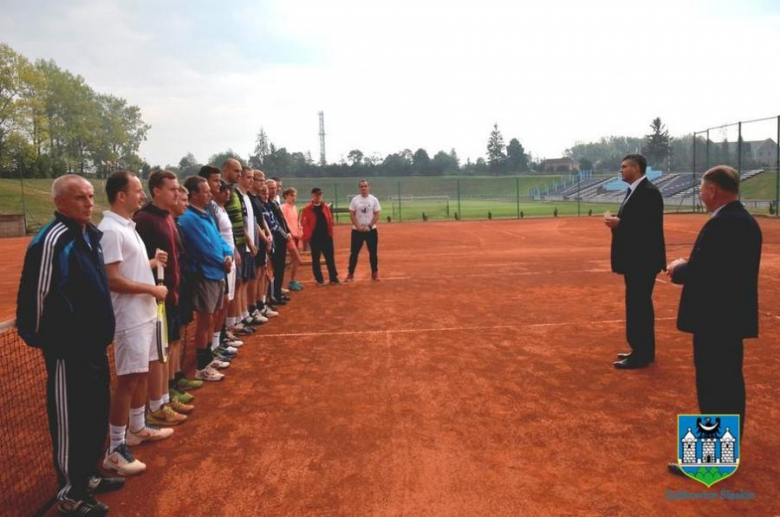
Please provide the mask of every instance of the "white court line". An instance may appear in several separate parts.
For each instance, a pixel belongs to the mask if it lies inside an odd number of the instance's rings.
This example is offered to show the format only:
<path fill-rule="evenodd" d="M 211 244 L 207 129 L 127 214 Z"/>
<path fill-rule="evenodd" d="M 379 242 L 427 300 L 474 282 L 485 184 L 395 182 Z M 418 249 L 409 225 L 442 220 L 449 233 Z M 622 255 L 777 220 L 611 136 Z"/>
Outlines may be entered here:
<path fill-rule="evenodd" d="M 611 273 L 610 269 L 590 269 L 586 270 L 543 271 L 507 272 L 497 273 L 501 276 L 524 276 L 545 275 L 553 277 L 555 275 L 573 273 Z M 428 279 L 453 278 L 480 277 L 494 277 L 498 274 L 494 272 L 492 273 L 477 273 L 457 275 L 438 275 L 418 276 L 412 277 L 408 276 L 388 277 L 383 277 L 382 280 L 385 281 L 417 279 L 423 280 Z"/>
<path fill-rule="evenodd" d="M 532 328 L 542 328 L 559 327 L 581 325 L 594 325 L 624 323 L 625 319 L 617 319 L 613 320 L 588 321 L 578 322 L 539 323 L 531 324 L 507 325 L 482 326 L 460 327 L 426 328 L 406 329 L 375 330 L 341 331 L 315 332 L 287 333 L 265 334 L 257 334 L 263 337 L 302 337 L 321 336 L 344 335 L 374 335 L 433 332 L 452 332 L 482 330 L 517 329 Z M 676 317 L 670 317 L 656 318 L 656 321 L 661 321 L 676 320 Z"/>

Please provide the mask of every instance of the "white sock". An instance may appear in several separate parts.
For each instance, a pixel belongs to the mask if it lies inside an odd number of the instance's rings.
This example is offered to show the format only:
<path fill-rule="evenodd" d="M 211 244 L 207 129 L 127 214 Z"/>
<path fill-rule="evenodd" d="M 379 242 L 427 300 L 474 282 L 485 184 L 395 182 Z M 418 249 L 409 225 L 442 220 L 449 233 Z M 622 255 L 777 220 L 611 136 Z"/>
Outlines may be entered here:
<path fill-rule="evenodd" d="M 169 393 L 164 393 L 163 396 L 162 401 L 163 399 L 163 404 L 168 404 L 170 401 L 170 397 Z"/>
<path fill-rule="evenodd" d="M 217 332 L 213 333 L 212 338 L 211 349 L 214 350 L 219 347 L 221 334 L 220 332 Z"/>
<path fill-rule="evenodd" d="M 159 410 L 163 405 L 163 398 L 156 400 L 150 400 L 150 410 L 151 412 L 155 412 Z"/>
<path fill-rule="evenodd" d="M 229 317 L 226 319 L 226 323 L 228 328 L 232 328 L 235 326 L 236 322 L 236 318 L 234 317 Z"/>
<path fill-rule="evenodd" d="M 144 429 L 145 425 L 145 405 L 137 408 L 130 408 L 130 428 L 131 432 L 137 433 Z"/>
<path fill-rule="evenodd" d="M 110 425 L 110 442 L 109 451 L 113 451 L 122 444 L 125 440 L 125 435 L 127 426 L 120 426 Z"/>

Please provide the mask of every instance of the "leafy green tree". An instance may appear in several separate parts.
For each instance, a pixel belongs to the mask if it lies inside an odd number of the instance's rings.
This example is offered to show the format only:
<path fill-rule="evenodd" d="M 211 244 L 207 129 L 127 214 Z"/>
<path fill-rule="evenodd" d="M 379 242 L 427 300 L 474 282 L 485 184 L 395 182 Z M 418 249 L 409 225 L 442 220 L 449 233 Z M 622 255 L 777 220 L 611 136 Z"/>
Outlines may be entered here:
<path fill-rule="evenodd" d="M 256 137 L 255 146 L 253 153 L 249 159 L 249 165 L 254 168 L 260 168 L 264 167 L 264 161 L 271 152 L 271 148 L 272 144 L 263 127 L 261 127 Z"/>
<path fill-rule="evenodd" d="M 507 158 L 504 151 L 505 147 L 503 137 L 496 123 L 490 134 L 487 146 L 487 158 L 490 172 L 497 172 L 501 170 Z"/>
<path fill-rule="evenodd" d="M 511 172 L 523 172 L 528 170 L 528 159 L 523 147 L 517 138 L 512 138 L 507 148 L 506 169 Z"/>
<path fill-rule="evenodd" d="M 668 157 L 671 150 L 670 144 L 671 140 L 669 134 L 660 118 L 654 118 L 650 126 L 651 128 L 651 133 L 645 136 L 645 140 L 642 146 L 642 153 L 647 159 L 649 164 L 654 165 L 658 167 L 666 163 Z"/>
<path fill-rule="evenodd" d="M 413 171 L 417 174 L 425 174 L 429 168 L 431 160 L 426 150 L 420 147 L 417 151 L 415 151 L 412 157 L 412 167 Z"/>
<path fill-rule="evenodd" d="M 589 160 L 588 159 L 583 157 L 582 159 L 581 157 L 578 163 L 580 170 L 593 170 L 593 163 Z"/>
<path fill-rule="evenodd" d="M 241 158 L 241 156 L 230 148 L 228 150 L 223 152 L 212 155 L 207 163 L 221 168 L 222 164 L 228 159 L 232 158 L 238 160 L 242 165 L 245 165 L 245 160 Z"/>
<path fill-rule="evenodd" d="M 179 169 L 179 174 L 183 177 L 187 177 L 192 175 L 196 175 L 202 166 L 191 152 L 180 159 L 178 167 Z M 221 161 L 219 165 L 221 166 Z"/>
<path fill-rule="evenodd" d="M 352 167 L 358 167 L 362 163 L 364 156 L 363 152 L 357 149 L 355 149 L 348 152 L 347 159 L 350 163 Z"/>

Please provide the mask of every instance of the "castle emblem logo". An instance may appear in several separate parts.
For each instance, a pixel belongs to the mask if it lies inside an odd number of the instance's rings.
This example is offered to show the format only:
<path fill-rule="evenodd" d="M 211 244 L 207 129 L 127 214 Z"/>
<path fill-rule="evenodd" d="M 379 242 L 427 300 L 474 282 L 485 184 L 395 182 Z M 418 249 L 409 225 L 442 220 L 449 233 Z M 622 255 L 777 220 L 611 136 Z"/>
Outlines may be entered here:
<path fill-rule="evenodd" d="M 738 468 L 740 451 L 739 436 L 740 428 L 739 415 L 678 415 L 678 429 L 677 436 L 678 464 L 686 475 L 704 484 L 709 488 L 716 483 L 732 475 Z"/>

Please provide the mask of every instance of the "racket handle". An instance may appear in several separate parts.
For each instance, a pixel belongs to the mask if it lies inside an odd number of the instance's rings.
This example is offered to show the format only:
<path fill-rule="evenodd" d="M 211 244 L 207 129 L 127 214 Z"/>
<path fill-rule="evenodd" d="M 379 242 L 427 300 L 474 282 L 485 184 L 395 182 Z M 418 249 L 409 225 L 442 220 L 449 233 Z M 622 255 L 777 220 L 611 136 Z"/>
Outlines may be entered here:
<path fill-rule="evenodd" d="M 157 277 L 156 284 L 159 285 L 163 285 L 164 283 L 164 268 L 161 264 L 157 264 Z"/>

